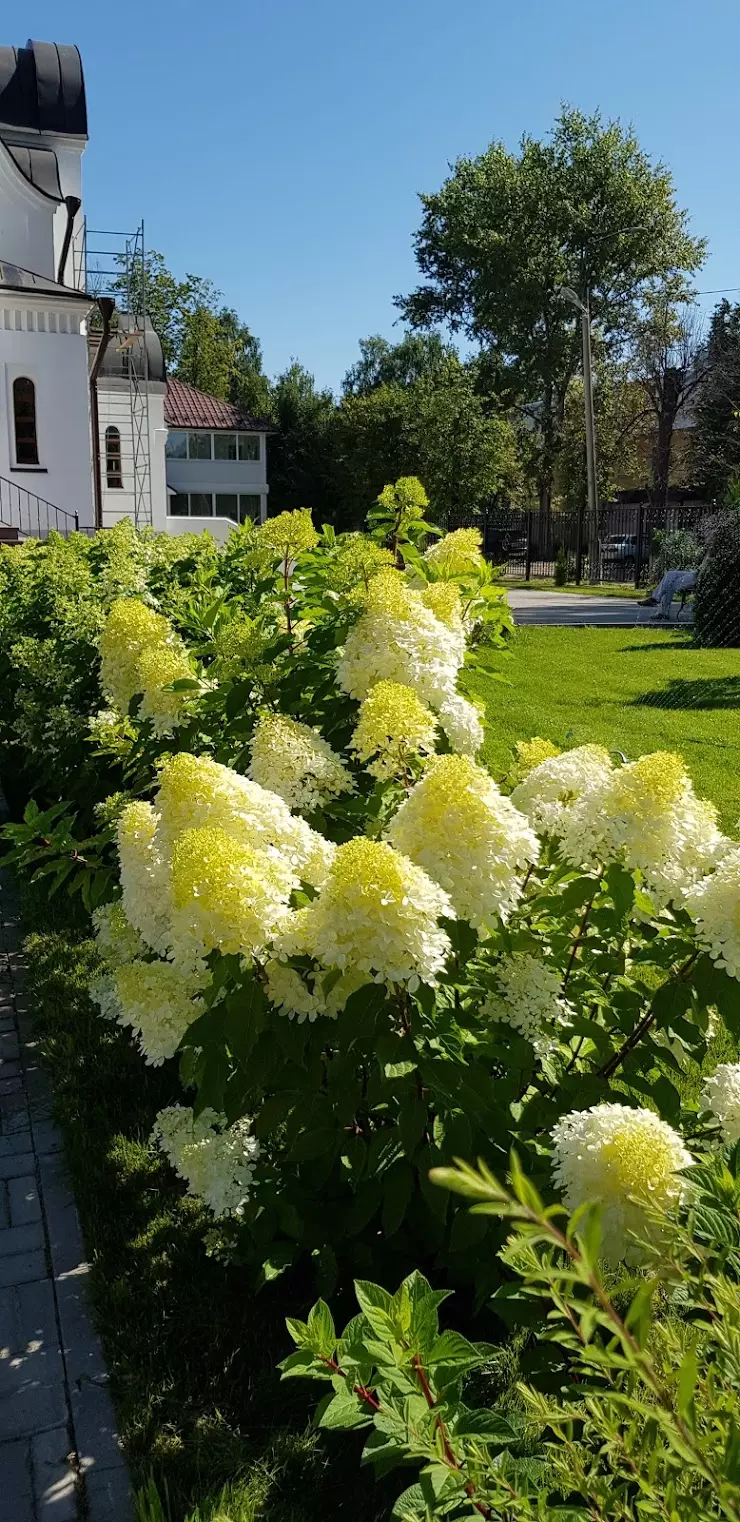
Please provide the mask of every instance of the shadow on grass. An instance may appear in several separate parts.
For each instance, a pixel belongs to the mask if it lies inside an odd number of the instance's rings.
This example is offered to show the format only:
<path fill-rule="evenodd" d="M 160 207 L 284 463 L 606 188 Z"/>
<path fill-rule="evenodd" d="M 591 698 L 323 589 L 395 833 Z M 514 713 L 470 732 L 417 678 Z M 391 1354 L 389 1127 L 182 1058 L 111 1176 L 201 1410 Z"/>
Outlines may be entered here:
<path fill-rule="evenodd" d="M 642 694 L 633 701 L 635 706 L 692 710 L 731 709 L 740 708 L 740 676 L 711 677 L 688 680 L 673 679 L 666 688 Z"/>
<path fill-rule="evenodd" d="M 666 633 L 671 633 L 675 637 L 671 640 L 651 641 L 650 643 L 632 644 L 620 647 L 619 653 L 634 653 L 641 654 L 645 652 L 661 652 L 666 653 L 683 652 L 691 648 L 697 648 L 689 631 L 677 635 L 677 631 L 666 629 Z"/>

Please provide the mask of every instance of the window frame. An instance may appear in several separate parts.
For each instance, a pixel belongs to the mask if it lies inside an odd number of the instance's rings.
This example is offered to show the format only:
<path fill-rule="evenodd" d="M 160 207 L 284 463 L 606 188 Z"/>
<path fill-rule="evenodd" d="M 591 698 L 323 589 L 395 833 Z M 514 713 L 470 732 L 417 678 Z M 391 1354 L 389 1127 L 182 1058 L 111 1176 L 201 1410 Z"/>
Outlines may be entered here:
<path fill-rule="evenodd" d="M 261 433 L 235 429 L 207 429 L 175 427 L 168 429 L 168 438 L 174 434 L 185 438 L 185 454 L 169 453 L 166 444 L 165 449 L 166 458 L 178 460 L 203 460 L 208 459 L 222 463 L 261 463 L 263 455 Z M 231 436 L 235 442 L 235 453 L 233 458 L 216 456 L 216 439 Z M 191 437 L 208 437 L 210 441 L 210 456 L 191 454 L 190 446 Z M 248 441 L 256 453 L 241 455 L 242 441 Z"/>
<path fill-rule="evenodd" d="M 210 492 L 173 492 L 174 497 L 187 499 L 187 513 L 174 513 L 170 511 L 172 498 L 168 497 L 168 517 L 205 519 L 212 518 L 235 524 L 243 524 L 248 518 L 257 524 L 261 523 L 263 494 L 259 492 L 221 492 L 214 490 Z M 215 511 L 218 496 L 227 496 L 236 498 L 237 510 L 237 518 Z M 212 506 L 211 514 L 192 511 L 192 497 L 210 497 Z M 257 505 L 254 517 L 242 504 L 250 498 Z"/>
<path fill-rule="evenodd" d="M 122 443 L 120 429 L 114 424 L 108 424 L 105 429 L 104 440 L 106 490 L 124 490 L 124 485 L 122 463 Z M 117 443 L 117 450 L 111 451 L 109 446 L 111 442 Z M 111 440 L 110 435 L 115 435 L 115 439 Z"/>
<path fill-rule="evenodd" d="M 19 367 L 14 374 L 9 374 L 10 396 L 9 421 L 11 425 L 11 445 L 13 468 L 20 471 L 29 471 L 42 470 L 39 441 L 37 397 L 37 386 L 33 377 Z M 19 435 L 18 428 L 19 418 L 16 397 L 16 386 L 24 382 L 31 387 L 33 445 L 34 459 L 21 459 L 19 455 Z"/>

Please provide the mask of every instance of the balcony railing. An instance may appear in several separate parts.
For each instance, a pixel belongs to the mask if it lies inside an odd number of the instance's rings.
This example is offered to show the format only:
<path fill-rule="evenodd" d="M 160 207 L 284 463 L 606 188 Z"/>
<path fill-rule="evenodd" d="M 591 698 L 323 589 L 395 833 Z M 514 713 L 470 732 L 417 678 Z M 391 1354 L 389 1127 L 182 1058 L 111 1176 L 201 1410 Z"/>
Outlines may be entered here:
<path fill-rule="evenodd" d="M 47 538 L 50 532 L 55 531 L 66 538 L 72 533 L 80 531 L 79 516 L 63 510 L 22 485 L 0 476 L 0 527 L 15 529 L 20 537 Z"/>

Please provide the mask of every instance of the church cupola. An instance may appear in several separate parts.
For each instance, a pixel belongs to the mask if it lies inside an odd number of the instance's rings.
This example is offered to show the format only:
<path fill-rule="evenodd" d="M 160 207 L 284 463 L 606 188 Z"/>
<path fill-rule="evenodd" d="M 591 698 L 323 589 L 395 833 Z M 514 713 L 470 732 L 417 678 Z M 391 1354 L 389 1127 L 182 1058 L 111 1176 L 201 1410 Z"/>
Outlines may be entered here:
<path fill-rule="evenodd" d="M 84 284 L 82 265 L 66 258 L 72 235 L 81 242 L 81 158 L 87 139 L 87 118 L 83 70 L 78 48 L 59 44 L 29 41 L 24 49 L 0 45 L 0 196 L 4 212 L 0 227 L 0 257 L 45 279 L 55 279 L 61 270 L 67 284 Z"/>

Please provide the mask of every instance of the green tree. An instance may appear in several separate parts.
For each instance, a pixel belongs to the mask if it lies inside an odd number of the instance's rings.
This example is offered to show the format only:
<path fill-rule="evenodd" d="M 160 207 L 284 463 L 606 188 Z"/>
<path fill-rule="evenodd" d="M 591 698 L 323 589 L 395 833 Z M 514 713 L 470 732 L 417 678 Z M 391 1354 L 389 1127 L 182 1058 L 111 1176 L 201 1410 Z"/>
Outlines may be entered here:
<path fill-rule="evenodd" d="M 568 388 L 581 363 L 580 317 L 561 291 L 566 286 L 589 295 L 593 319 L 605 341 L 618 347 L 647 281 L 670 278 L 672 294 L 679 295 L 704 258 L 705 243 L 689 234 L 686 213 L 678 207 L 671 174 L 662 163 L 653 164 L 630 129 L 564 106 L 547 142 L 524 136 L 517 154 L 496 141 L 477 159 L 460 159 L 439 192 L 422 196 L 423 218 L 414 245 L 423 284 L 397 303 L 414 329 L 443 323 L 479 345 L 486 358 L 489 381 L 503 402 L 528 411 L 538 444 L 537 483 L 542 509 L 549 508 Z"/>
<path fill-rule="evenodd" d="M 697 398 L 693 461 L 693 474 L 705 487 L 710 498 L 721 503 L 726 499 L 731 484 L 740 474 L 740 304 L 731 305 L 725 298 L 716 308 L 712 316 L 706 351 L 707 369 Z"/>
<path fill-rule="evenodd" d="M 612 500 L 620 479 L 635 475 L 639 469 L 638 439 L 650 423 L 650 413 L 641 389 L 635 382 L 627 366 L 605 353 L 595 359 L 594 409 L 596 421 L 598 492 L 600 501 Z M 582 377 L 576 376 L 571 382 L 566 395 L 560 446 L 555 473 L 555 489 L 567 508 L 574 511 L 585 510 L 587 498 L 584 391 Z"/>
<path fill-rule="evenodd" d="M 334 437 L 336 406 L 332 392 L 317 388 L 313 375 L 295 359 L 275 381 L 272 388 L 272 415 L 279 431 L 270 445 L 270 512 L 307 507 L 311 509 L 318 523 L 336 520 L 338 508 L 334 467 Z"/>
<path fill-rule="evenodd" d="M 706 352 L 700 325 L 692 308 L 671 299 L 670 291 L 660 288 L 650 292 L 635 325 L 633 368 L 649 417 L 651 438 L 650 497 L 654 506 L 665 508 L 669 485 L 682 475 L 685 480 L 690 461 L 678 459 L 675 436 L 679 414 L 692 406 L 701 387 L 706 370 Z"/>
<path fill-rule="evenodd" d="M 409 385 L 416 381 L 435 374 L 454 351 L 435 333 L 411 333 L 405 334 L 401 341 L 394 345 L 380 335 L 374 335 L 360 341 L 361 358 L 345 374 L 342 390 L 344 395 L 364 395 L 383 385 Z"/>
<path fill-rule="evenodd" d="M 337 421 L 337 464 L 340 494 L 348 522 L 359 525 L 369 504 L 377 495 L 385 481 L 413 473 L 423 480 L 430 496 L 432 516 L 439 519 L 480 510 L 494 494 L 515 489 L 518 479 L 518 458 L 514 432 L 508 420 L 492 412 L 476 389 L 474 372 L 449 352 L 441 367 L 410 385 L 382 384 L 362 394 L 344 397 Z"/>

